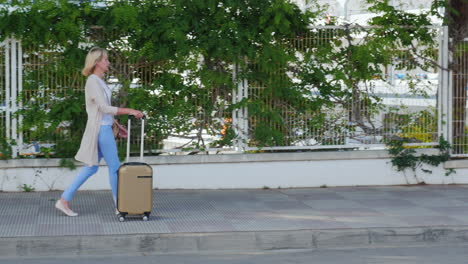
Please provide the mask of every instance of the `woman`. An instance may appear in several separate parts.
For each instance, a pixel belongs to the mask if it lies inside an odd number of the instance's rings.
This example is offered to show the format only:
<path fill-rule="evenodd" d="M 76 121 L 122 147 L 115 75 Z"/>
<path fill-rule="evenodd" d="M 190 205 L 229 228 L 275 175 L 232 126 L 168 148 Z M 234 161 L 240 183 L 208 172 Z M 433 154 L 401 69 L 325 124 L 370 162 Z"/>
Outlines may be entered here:
<path fill-rule="evenodd" d="M 110 65 L 106 49 L 95 47 L 88 52 L 82 74 L 88 77 L 85 87 L 85 93 L 86 109 L 88 118 L 85 130 L 78 153 L 76 154 L 75 159 L 86 164 L 80 171 L 73 181 L 63 193 L 54 206 L 68 216 L 75 216 L 79 215 L 70 209 L 69 204 L 74 194 L 83 183 L 91 176 L 97 172 L 100 161 L 103 157 L 109 169 L 109 178 L 113 196 L 114 202 L 116 202 L 117 182 L 117 173 L 120 163 L 117 152 L 117 148 L 112 129 L 112 125 L 114 120 L 113 115 L 132 115 L 137 118 L 141 118 L 145 115 L 140 111 L 132 109 L 111 106 L 111 91 L 103 79 L 104 73 L 108 71 Z"/>

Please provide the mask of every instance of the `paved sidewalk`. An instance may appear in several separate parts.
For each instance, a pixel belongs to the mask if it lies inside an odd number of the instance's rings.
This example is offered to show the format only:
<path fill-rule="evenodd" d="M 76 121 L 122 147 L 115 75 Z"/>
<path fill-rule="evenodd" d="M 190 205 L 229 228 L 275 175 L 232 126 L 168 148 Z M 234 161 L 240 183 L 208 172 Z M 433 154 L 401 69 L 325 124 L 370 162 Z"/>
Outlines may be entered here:
<path fill-rule="evenodd" d="M 427 186 L 303 188 L 298 189 L 234 190 L 155 190 L 153 212 L 149 221 L 144 223 L 140 218 L 127 218 L 126 222 L 120 223 L 114 213 L 110 191 L 79 191 L 70 206 L 81 215 L 77 217 L 67 217 L 53 207 L 61 192 L 9 193 L 0 193 L 0 255 L 25 256 L 42 251 L 54 252 L 54 245 L 65 243 L 71 254 L 90 254 L 91 248 L 96 254 L 105 243 L 108 251 L 118 250 L 120 246 L 142 253 L 158 249 L 162 252 L 181 251 L 248 249 L 313 248 L 332 246 L 358 246 L 363 244 L 382 243 L 453 241 L 468 241 L 468 186 L 463 185 Z M 87 237 L 95 244 L 83 244 Z M 122 241 L 109 244 L 109 241 Z"/>

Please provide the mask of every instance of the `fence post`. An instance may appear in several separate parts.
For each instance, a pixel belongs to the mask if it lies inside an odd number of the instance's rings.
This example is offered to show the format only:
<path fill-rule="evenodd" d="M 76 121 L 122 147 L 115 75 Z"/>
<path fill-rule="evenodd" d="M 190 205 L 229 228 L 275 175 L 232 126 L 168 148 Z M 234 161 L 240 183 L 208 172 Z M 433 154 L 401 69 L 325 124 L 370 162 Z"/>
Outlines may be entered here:
<path fill-rule="evenodd" d="M 238 65 L 235 63 L 233 66 L 233 82 L 235 86 L 234 87 L 232 91 L 232 103 L 234 106 L 237 102 L 237 86 L 238 82 L 237 78 Z M 238 112 L 238 109 L 233 109 L 232 112 L 232 127 L 235 132 L 236 135 L 238 135 L 238 120 L 237 116 Z M 236 139 L 234 143 L 234 148 L 235 146 L 236 151 L 239 151 L 238 140 Z"/>
<path fill-rule="evenodd" d="M 246 142 L 248 139 L 248 112 L 247 107 L 243 106 L 243 107 L 232 110 L 232 126 L 237 136 L 234 145 L 236 151 L 244 151 L 246 147 Z M 246 79 L 241 80 L 239 77 L 239 68 L 238 64 L 234 64 L 233 71 L 233 81 L 235 86 L 233 90 L 232 103 L 236 104 L 240 102 L 248 97 L 248 83 Z"/>
<path fill-rule="evenodd" d="M 23 98 L 21 98 L 22 93 L 23 89 L 23 59 L 23 55 L 22 44 L 20 40 L 18 40 L 18 96 L 20 96 L 19 105 L 19 109 L 23 109 Z M 21 147 L 23 146 L 23 131 L 21 128 L 18 133 L 18 146 Z M 18 123 L 21 127 L 22 126 L 23 120 L 23 116 L 19 114 L 18 118 L 19 118 Z M 19 153 L 20 149 L 18 149 Z"/>
<path fill-rule="evenodd" d="M 445 79 L 444 83 L 445 83 L 443 88 L 447 93 L 447 97 L 445 101 L 446 105 L 446 128 L 447 132 L 446 137 L 449 144 L 453 146 L 454 142 L 453 137 L 453 76 L 451 68 L 449 65 L 452 60 L 452 55 L 449 47 L 450 43 L 450 39 L 448 26 L 444 26 L 444 49 L 445 55 L 444 62 L 443 66 L 444 66 Z M 453 148 L 449 151 L 452 155 Z"/>
<path fill-rule="evenodd" d="M 439 37 L 438 56 L 438 62 L 437 62 L 439 66 L 438 72 L 439 72 L 438 76 L 437 99 L 437 115 L 438 113 L 437 120 L 438 120 L 437 127 L 438 131 L 437 135 L 439 139 L 442 135 L 446 135 L 444 130 L 443 127 L 444 122 L 445 124 L 444 118 L 445 119 L 443 111 L 443 98 L 444 98 L 443 94 L 444 92 L 442 88 L 443 86 L 443 80 L 444 78 L 442 66 L 443 64 L 443 53 L 444 47 L 443 49 L 445 35 L 444 34 L 443 27 L 441 27 L 439 32 L 438 39 Z"/>
<path fill-rule="evenodd" d="M 448 46 L 449 42 L 448 27 L 443 25 L 442 30 L 440 35 L 439 54 L 439 58 L 438 60 L 440 67 L 438 91 L 438 110 L 439 114 L 438 127 L 438 135 L 443 137 L 445 139 L 451 144 L 453 143 L 453 136 L 451 132 L 452 118 L 452 93 L 450 83 L 451 76 L 450 72 L 448 68 L 449 62 L 449 48 Z"/>
<path fill-rule="evenodd" d="M 22 138 L 23 140 L 22 133 L 18 130 L 18 119 L 15 114 L 18 109 L 17 99 L 22 90 L 22 52 L 21 43 L 14 39 L 8 39 L 4 41 L 5 51 L 5 84 L 6 94 L 5 98 L 6 104 L 6 139 L 9 141 L 14 141 L 16 144 L 12 148 L 12 158 L 16 158 L 18 155 L 19 147 L 23 145 Z M 20 116 L 19 121 L 22 122 L 22 118 Z"/>
<path fill-rule="evenodd" d="M 17 77 L 17 53 L 16 40 L 12 38 L 11 43 L 11 80 L 11 110 L 13 115 L 11 122 L 11 131 L 12 139 L 17 143 L 13 147 L 12 155 L 13 159 L 17 157 L 18 148 L 17 127 L 17 119 L 15 113 L 17 110 L 17 86 L 18 82 Z"/>
<path fill-rule="evenodd" d="M 247 142 L 249 138 L 249 123 L 248 106 L 243 105 L 245 106 L 242 107 L 243 115 L 243 136 L 242 141 L 243 139 L 243 143 L 244 151 L 247 146 Z M 242 84 L 243 82 L 243 96 L 242 98 L 247 100 L 248 98 L 248 88 L 249 88 L 247 79 L 243 79 Z"/>
<path fill-rule="evenodd" d="M 9 46 L 10 40 L 8 39 L 7 38 L 4 42 L 5 56 L 5 107 L 5 138 L 8 140 L 12 139 L 11 138 L 10 117 L 10 44 Z"/>

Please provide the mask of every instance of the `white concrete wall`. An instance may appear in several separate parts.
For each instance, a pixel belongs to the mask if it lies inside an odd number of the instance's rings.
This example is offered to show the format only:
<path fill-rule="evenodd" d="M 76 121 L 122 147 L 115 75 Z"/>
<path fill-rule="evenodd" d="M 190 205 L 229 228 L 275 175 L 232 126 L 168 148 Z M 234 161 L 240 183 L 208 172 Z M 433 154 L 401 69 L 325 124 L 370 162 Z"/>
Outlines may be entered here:
<path fill-rule="evenodd" d="M 145 161 L 153 167 L 154 173 L 154 188 L 165 189 L 194 189 L 247 188 L 260 188 L 267 187 L 272 188 L 338 186 L 390 185 L 413 184 L 423 181 L 428 184 L 468 184 L 468 170 L 464 164 L 451 162 L 450 166 L 457 168 L 456 173 L 445 177 L 445 171 L 443 167 L 434 168 L 432 174 L 425 173 L 418 171 L 416 176 L 410 171 L 399 173 L 391 166 L 389 157 L 386 151 L 331 151 L 327 152 L 254 154 L 209 155 L 147 157 Z M 36 191 L 63 190 L 72 180 L 79 170 L 72 171 L 66 168 L 58 168 L 58 159 L 35 159 L 33 160 L 16 160 L 0 161 L 0 191 L 22 191 L 19 187 L 24 184 L 34 187 Z M 97 174 L 93 176 L 82 186 L 80 190 L 109 190 L 109 185 L 106 165 L 102 165 Z"/>

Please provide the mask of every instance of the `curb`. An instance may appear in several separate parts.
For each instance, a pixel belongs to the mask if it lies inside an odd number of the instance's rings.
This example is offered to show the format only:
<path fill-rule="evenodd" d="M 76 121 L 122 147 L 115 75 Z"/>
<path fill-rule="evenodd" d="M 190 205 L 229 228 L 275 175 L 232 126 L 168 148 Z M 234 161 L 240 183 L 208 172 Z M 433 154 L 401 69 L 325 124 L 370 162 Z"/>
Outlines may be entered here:
<path fill-rule="evenodd" d="M 0 238 L 0 258 L 29 257 L 71 256 L 125 255 L 138 254 L 155 254 L 188 253 L 223 251 L 261 251 L 291 249 L 318 249 L 372 246 L 410 245 L 415 244 L 441 243 L 468 242 L 468 226 L 445 226 L 435 227 L 386 228 L 345 229 L 323 230 L 258 231 L 246 232 L 189 233 L 155 234 L 141 234 L 94 236 L 21 237 L 7 238 Z"/>

